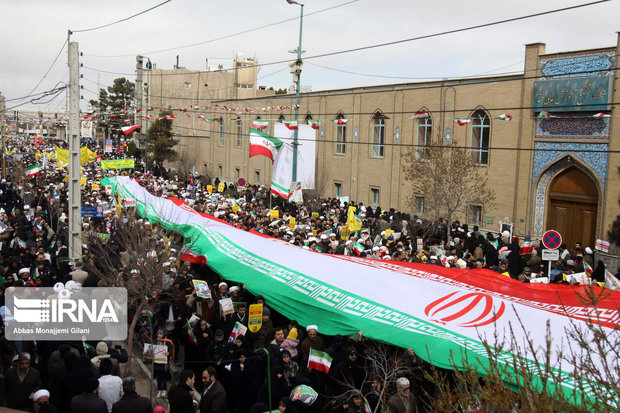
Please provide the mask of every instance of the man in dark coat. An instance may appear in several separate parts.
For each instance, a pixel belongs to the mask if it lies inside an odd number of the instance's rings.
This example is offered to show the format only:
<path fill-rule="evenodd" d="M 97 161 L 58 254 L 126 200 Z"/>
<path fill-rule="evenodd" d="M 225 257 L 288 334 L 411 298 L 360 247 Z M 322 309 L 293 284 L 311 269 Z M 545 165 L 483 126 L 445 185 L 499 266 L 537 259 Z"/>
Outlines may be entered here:
<path fill-rule="evenodd" d="M 153 410 L 152 405 L 149 399 L 145 397 L 142 397 L 135 392 L 135 379 L 130 376 L 123 379 L 123 390 L 124 394 L 122 398 L 113 405 L 111 413 L 151 413 Z"/>
<path fill-rule="evenodd" d="M 202 378 L 205 390 L 203 392 L 200 404 L 200 413 L 226 413 L 227 409 L 226 402 L 226 391 L 216 377 L 216 371 L 214 367 L 209 367 L 203 371 Z"/>
<path fill-rule="evenodd" d="M 417 412 L 417 401 L 415 396 L 411 392 L 409 380 L 406 378 L 402 377 L 396 380 L 397 392 L 388 400 L 388 408 L 390 413 L 412 413 Z"/>
<path fill-rule="evenodd" d="M 8 370 L 2 383 L 2 393 L 6 407 L 19 410 L 30 411 L 34 411 L 33 401 L 30 396 L 37 390 L 41 388 L 41 382 L 39 372 L 30 366 L 30 355 L 27 353 L 20 353 L 18 356 L 18 365 L 12 367 Z"/>
<path fill-rule="evenodd" d="M 178 385 L 172 386 L 168 393 L 168 398 L 170 409 L 170 413 L 195 413 L 196 410 L 193 405 L 192 391 L 195 381 L 195 375 L 193 370 L 183 370 L 180 375 Z"/>
<path fill-rule="evenodd" d="M 84 385 L 84 392 L 81 394 L 73 397 L 70 404 L 71 408 L 71 413 L 108 413 L 107 405 L 105 401 L 98 398 L 97 392 L 98 394 L 99 383 L 98 379 L 92 377 L 85 380 Z"/>

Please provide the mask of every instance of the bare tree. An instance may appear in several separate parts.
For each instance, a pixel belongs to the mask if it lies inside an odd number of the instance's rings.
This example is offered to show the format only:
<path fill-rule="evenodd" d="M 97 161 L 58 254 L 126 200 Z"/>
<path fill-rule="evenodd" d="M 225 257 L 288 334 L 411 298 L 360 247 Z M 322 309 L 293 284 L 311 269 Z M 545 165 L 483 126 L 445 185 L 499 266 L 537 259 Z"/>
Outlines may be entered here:
<path fill-rule="evenodd" d="M 440 218 L 445 219 L 448 227 L 456 215 L 467 216 L 467 207 L 471 205 L 480 205 L 487 209 L 493 207 L 495 199 L 495 191 L 489 187 L 487 178 L 488 168 L 482 168 L 474 163 L 468 150 L 457 144 L 455 139 L 449 144 L 444 144 L 443 140 L 439 135 L 430 145 L 422 150 L 414 148 L 405 155 L 406 162 L 404 168 L 405 177 L 412 189 L 412 193 L 407 201 L 413 211 L 416 204 L 416 197 L 424 197 L 424 217 L 435 223 Z"/>
<path fill-rule="evenodd" d="M 183 237 L 178 234 L 164 230 L 159 227 L 153 228 L 141 221 L 129 216 L 126 223 L 117 218 L 114 223 L 115 227 L 109 240 L 98 238 L 89 240 L 90 258 L 84 261 L 87 271 L 96 275 L 103 286 L 126 287 L 128 296 L 128 317 L 131 321 L 128 333 L 128 351 L 129 359 L 126 365 L 126 373 L 130 370 L 134 337 L 139 318 L 147 311 L 153 311 L 157 306 L 159 297 L 165 288 L 162 265 L 169 257 L 169 245 L 181 245 Z M 151 325 L 149 340 L 153 340 L 153 329 Z"/>

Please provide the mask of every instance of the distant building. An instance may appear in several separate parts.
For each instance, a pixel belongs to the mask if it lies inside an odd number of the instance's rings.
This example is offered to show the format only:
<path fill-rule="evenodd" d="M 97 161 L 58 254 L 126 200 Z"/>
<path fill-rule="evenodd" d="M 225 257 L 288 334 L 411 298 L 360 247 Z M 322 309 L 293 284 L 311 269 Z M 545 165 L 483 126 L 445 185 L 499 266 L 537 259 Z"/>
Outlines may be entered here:
<path fill-rule="evenodd" d="M 353 200 L 384 208 L 392 207 L 423 216 L 424 194 L 414 194 L 420 199 L 414 208 L 406 203 L 411 194 L 403 175 L 404 154 L 414 146 L 423 147 L 434 136 L 448 136 L 470 149 L 472 158 L 489 173 L 489 182 L 498 195 L 493 208 L 488 208 L 483 200 L 470 206 L 460 221 L 497 231 L 505 218 L 514 224 L 514 234 L 539 239 L 547 228 L 559 230 L 570 249 L 578 241 L 593 247 L 597 238 L 604 239 L 619 210 L 620 180 L 617 167 L 620 163 L 620 125 L 613 125 L 618 115 L 613 103 L 620 101 L 620 89 L 614 82 L 620 42 L 613 47 L 547 54 L 543 43 L 525 45 L 524 74 L 385 85 L 303 93 L 300 102 L 300 124 L 315 118 L 323 121 L 316 140 L 316 190 L 323 196 L 348 196 Z M 272 163 L 263 157 L 248 158 L 249 124 L 258 117 L 271 120 L 270 131 L 277 120 L 294 118 L 294 110 L 262 112 L 251 108 L 292 106 L 296 100 L 294 94 L 260 97 L 255 89 L 225 88 L 228 83 L 241 84 L 239 79 L 217 81 L 215 73 L 191 72 L 178 77 L 153 74 L 151 97 L 154 106 L 160 102 L 158 94 L 183 97 L 188 104 L 205 99 L 226 108 L 250 108 L 252 112 L 240 113 L 212 109 L 207 116 L 220 116 L 223 122 L 202 123 L 178 114 L 174 122 L 175 131 L 187 136 L 179 148 L 183 159 L 191 159 L 198 171 L 230 182 L 243 176 L 248 182 L 270 185 Z M 428 111 L 429 118 L 411 119 L 417 111 Z M 454 118 L 469 118 L 471 123 L 459 127 Z M 512 121 L 496 119 L 503 114 L 512 114 Z M 347 119 L 342 126 L 330 121 L 336 118 Z M 164 82 L 156 93 L 156 82 Z M 166 88 L 170 81 L 178 86 Z M 177 85 L 189 82 L 186 89 Z"/>

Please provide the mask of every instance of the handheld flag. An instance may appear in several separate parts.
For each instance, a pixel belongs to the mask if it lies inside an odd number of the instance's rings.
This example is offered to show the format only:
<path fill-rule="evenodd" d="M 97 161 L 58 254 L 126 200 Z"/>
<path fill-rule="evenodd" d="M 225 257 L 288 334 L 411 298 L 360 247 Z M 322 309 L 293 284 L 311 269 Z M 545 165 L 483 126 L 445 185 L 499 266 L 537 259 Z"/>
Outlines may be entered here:
<path fill-rule="evenodd" d="M 311 348 L 307 367 L 310 368 L 327 373 L 329 372 L 332 361 L 332 358 L 325 352 L 317 350 Z"/>

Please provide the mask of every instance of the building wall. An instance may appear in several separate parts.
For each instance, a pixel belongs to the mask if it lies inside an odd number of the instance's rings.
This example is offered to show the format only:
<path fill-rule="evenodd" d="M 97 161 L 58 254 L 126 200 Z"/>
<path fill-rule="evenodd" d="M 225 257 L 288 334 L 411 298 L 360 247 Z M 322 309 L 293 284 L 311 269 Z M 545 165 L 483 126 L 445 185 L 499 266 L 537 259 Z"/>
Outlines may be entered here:
<path fill-rule="evenodd" d="M 432 114 L 433 136 L 443 136 L 448 127 L 458 145 L 472 145 L 472 125 L 460 126 L 452 119 L 471 117 L 476 110 L 483 110 L 490 118 L 491 139 L 488 165 L 479 167 L 487 171 L 490 185 L 497 193 L 494 207 L 483 207 L 482 228 L 496 230 L 504 219 L 514 223 L 515 235 L 540 237 L 545 229 L 547 189 L 552 178 L 569 166 L 568 155 L 594 178 L 600 190 L 597 235 L 602 240 L 618 212 L 617 200 L 620 193 L 620 177 L 617 171 L 620 159 L 620 130 L 613 123 L 615 110 L 611 107 L 612 118 L 592 118 L 592 112 L 565 111 L 558 118 L 538 119 L 538 110 L 533 109 L 535 83 L 546 78 L 579 77 L 584 69 L 605 67 L 607 58 L 609 70 L 595 73 L 600 76 L 617 77 L 615 56 L 620 52 L 619 47 L 546 55 L 545 44 L 538 43 L 525 46 L 523 75 L 377 86 L 303 93 L 300 99 L 299 119 L 322 119 L 322 127 L 317 133 L 316 190 L 321 196 L 335 196 L 338 182 L 342 194 L 365 204 L 371 204 L 371 188 L 380 190 L 379 205 L 383 208 L 393 207 L 403 211 L 414 212 L 407 200 L 412 194 L 403 174 L 405 156 L 418 142 L 418 119 L 410 119 L 416 111 L 425 110 Z M 213 123 L 205 131 L 203 123 L 189 134 L 209 136 L 185 140 L 188 159 L 193 155 L 198 169 L 203 168 L 213 177 L 235 182 L 239 175 L 254 184 L 257 171 L 262 185 L 270 185 L 271 162 L 263 157 L 248 159 L 249 124 L 257 117 L 271 120 L 270 134 L 276 121 L 295 117 L 293 109 L 263 112 L 260 108 L 293 105 L 295 97 L 289 94 L 262 98 L 224 99 L 211 101 L 221 106 L 247 108 L 251 111 L 239 114 L 220 110 L 224 132 L 220 141 L 219 124 Z M 373 113 L 385 113 L 385 144 L 383 157 L 372 157 Z M 344 154 L 336 154 L 337 125 L 330 121 L 340 115 L 346 119 L 346 149 Z M 241 117 L 242 147 L 237 149 L 237 130 L 233 117 Z M 494 118 L 508 112 L 514 117 L 509 122 Z M 612 89 L 611 103 L 619 101 L 620 91 Z M 593 149 L 601 152 L 586 152 Z"/>

